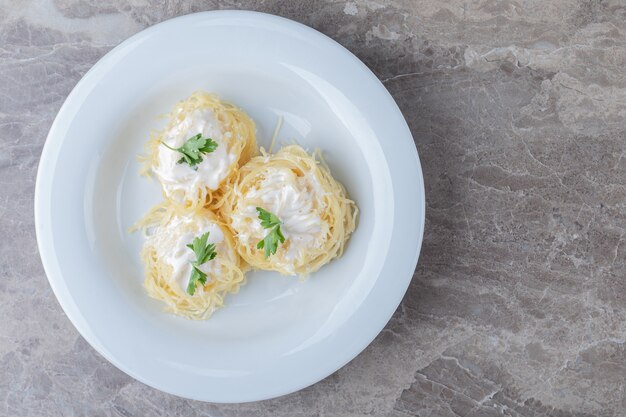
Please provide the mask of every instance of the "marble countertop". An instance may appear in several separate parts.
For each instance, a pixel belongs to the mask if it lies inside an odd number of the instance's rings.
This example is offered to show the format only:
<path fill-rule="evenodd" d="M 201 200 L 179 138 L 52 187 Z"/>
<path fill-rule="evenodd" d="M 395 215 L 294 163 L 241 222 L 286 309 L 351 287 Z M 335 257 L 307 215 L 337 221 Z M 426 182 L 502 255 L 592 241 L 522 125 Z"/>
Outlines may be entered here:
<path fill-rule="evenodd" d="M 253 1 L 238 0 L 190 1 L 122 0 L 0 1 L 0 315 L 0 416 L 393 416 L 625 416 L 626 412 L 626 5 L 623 0 L 455 0 Z M 340 42 L 365 62 L 395 97 L 411 128 L 423 165 L 427 196 L 426 232 L 420 261 L 408 293 L 386 328 L 361 355 L 330 377 L 302 391 L 270 401 L 237 405 L 218 405 L 189 401 L 156 391 L 123 374 L 92 350 L 73 328 L 52 294 L 37 254 L 33 216 L 33 197 L 39 154 L 52 121 L 71 88 L 98 59 L 124 39 L 150 25 L 181 14 L 220 8 L 247 8 L 277 14 L 310 25 Z"/>

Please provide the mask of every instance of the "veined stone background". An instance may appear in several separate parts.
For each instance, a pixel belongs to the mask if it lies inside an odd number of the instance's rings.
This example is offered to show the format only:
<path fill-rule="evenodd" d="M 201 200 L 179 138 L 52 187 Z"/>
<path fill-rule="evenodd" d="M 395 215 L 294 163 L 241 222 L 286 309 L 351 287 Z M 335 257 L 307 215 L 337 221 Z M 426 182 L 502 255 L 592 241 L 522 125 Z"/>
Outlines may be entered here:
<path fill-rule="evenodd" d="M 400 0 L 310 1 L 2 0 L 0 4 L 0 369 L 0 416 L 392 416 L 626 416 L 626 2 L 622 0 Z M 408 293 L 387 327 L 361 355 L 330 377 L 299 392 L 269 401 L 237 405 L 218 405 L 185 400 L 154 390 L 130 378 L 104 360 L 78 335 L 54 298 L 37 255 L 33 215 L 35 176 L 43 143 L 54 117 L 73 86 L 98 59 L 124 39 L 146 27 L 178 15 L 212 9 L 251 9 L 285 16 L 315 28 L 341 43 L 369 66 L 394 96 L 411 127 L 424 169 L 427 207 L 426 233 L 420 261 Z"/>

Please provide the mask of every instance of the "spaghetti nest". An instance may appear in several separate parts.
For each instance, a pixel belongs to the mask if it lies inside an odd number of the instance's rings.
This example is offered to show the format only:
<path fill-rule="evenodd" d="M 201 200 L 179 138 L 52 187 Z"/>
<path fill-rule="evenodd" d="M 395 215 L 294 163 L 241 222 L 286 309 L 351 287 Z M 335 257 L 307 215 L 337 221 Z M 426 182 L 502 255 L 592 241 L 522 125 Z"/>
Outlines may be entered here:
<path fill-rule="evenodd" d="M 245 280 L 245 268 L 236 252 L 233 240 L 227 228 L 223 227 L 212 212 L 205 209 L 191 211 L 164 201 L 149 211 L 133 228 L 143 230 L 147 238 L 142 249 L 141 256 L 145 269 L 144 286 L 149 296 L 165 303 L 165 311 L 191 319 L 200 320 L 209 318 L 215 310 L 223 305 L 225 296 L 230 293 L 236 293 Z M 172 252 L 172 243 L 186 233 L 195 235 L 203 224 L 212 228 L 216 235 L 223 234 L 223 240 L 216 244 L 217 256 L 211 260 L 211 272 L 207 273 L 208 278 L 206 283 L 197 286 L 193 295 L 189 295 L 173 275 L 174 267 L 167 262 L 167 254 Z M 186 271 L 187 277 L 191 270 Z"/>
<path fill-rule="evenodd" d="M 276 271 L 286 275 L 306 275 L 317 270 L 334 258 L 342 255 L 345 245 L 355 228 L 358 210 L 355 202 L 349 198 L 343 185 L 334 179 L 318 153 L 310 155 L 298 145 L 285 146 L 274 155 L 268 155 L 262 150 L 263 155 L 255 157 L 242 167 L 224 194 L 219 209 L 219 214 L 233 234 L 237 251 L 244 261 L 254 268 Z M 271 256 L 267 257 L 263 250 L 258 249 L 257 245 L 267 231 L 260 228 L 254 208 L 267 203 L 268 199 L 287 201 L 284 206 L 296 214 L 291 218 L 295 219 L 305 211 L 314 218 L 315 233 L 307 242 L 301 243 L 307 239 L 296 233 L 303 222 L 293 225 L 294 233 L 290 235 L 287 222 L 281 226 L 286 239 Z M 294 210 L 295 203 L 288 198 L 278 197 L 270 197 L 267 184 L 278 172 L 280 179 L 277 186 L 280 190 L 289 188 L 301 190 L 312 203 L 301 210 Z"/>
<path fill-rule="evenodd" d="M 153 133 L 145 146 L 146 154 L 139 158 L 142 165 L 141 174 L 146 175 L 155 174 L 161 184 L 164 197 L 174 203 L 190 208 L 206 207 L 211 208 L 222 198 L 223 186 L 236 172 L 239 166 L 244 164 L 258 153 L 256 138 L 256 127 L 254 121 L 244 112 L 236 106 L 222 101 L 217 96 L 199 90 L 186 99 L 176 104 L 171 112 L 167 115 L 168 123 L 164 130 Z M 160 167 L 159 153 L 165 151 L 161 145 L 166 135 L 176 129 L 180 129 L 184 122 L 197 111 L 210 110 L 213 116 L 219 125 L 221 132 L 220 146 L 226 147 L 229 163 L 222 178 L 218 178 L 218 184 L 213 187 L 207 186 L 203 178 L 197 178 L 195 186 L 190 189 L 176 188 L 174 182 L 167 183 L 157 173 Z M 189 170 L 188 175 L 202 176 L 201 172 L 195 168 L 195 174 L 190 167 L 185 167 Z M 199 132 L 183 132 L 189 137 Z"/>

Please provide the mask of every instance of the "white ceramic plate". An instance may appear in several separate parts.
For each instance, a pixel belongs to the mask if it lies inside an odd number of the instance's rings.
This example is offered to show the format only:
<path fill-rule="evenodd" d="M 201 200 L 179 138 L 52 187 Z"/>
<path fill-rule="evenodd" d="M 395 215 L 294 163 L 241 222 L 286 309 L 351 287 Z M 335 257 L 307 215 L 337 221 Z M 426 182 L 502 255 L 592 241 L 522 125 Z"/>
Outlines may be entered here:
<path fill-rule="evenodd" d="M 324 378 L 351 360 L 373 340 L 390 318 L 405 293 L 417 262 L 424 227 L 424 192 L 422 174 L 412 137 L 398 106 L 375 76 L 350 52 L 317 31 L 286 19 L 253 12 L 221 11 L 189 15 L 158 24 L 130 38 L 101 59 L 76 86 L 64 104 L 52 126 L 42 155 L 37 180 L 35 210 L 38 243 L 44 267 L 56 297 L 75 327 L 96 350 L 121 370 L 152 387 L 184 397 L 212 402 L 240 402 L 265 399 L 296 391 Z M 209 90 L 242 107 L 257 122 L 259 143 L 267 146 L 279 115 L 286 121 L 278 140 L 323 149 L 334 176 L 344 184 L 361 209 L 359 223 L 343 257 L 330 263 L 306 280 L 263 272 L 248 274 L 248 284 L 208 321 L 194 322 L 163 313 L 161 304 L 145 296 L 139 253 L 142 237 L 126 233 L 127 228 L 161 198 L 157 184 L 139 177 L 136 159 L 150 131 L 164 123 L 154 118 L 197 89 Z"/>

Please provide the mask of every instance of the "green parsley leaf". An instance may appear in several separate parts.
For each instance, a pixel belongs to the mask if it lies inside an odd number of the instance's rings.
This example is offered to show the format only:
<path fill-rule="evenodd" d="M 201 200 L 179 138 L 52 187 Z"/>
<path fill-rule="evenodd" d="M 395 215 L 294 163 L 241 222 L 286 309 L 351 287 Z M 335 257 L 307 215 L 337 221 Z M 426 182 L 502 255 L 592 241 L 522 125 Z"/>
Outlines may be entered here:
<path fill-rule="evenodd" d="M 187 163 L 192 169 L 197 170 L 197 165 L 203 161 L 202 155 L 215 151 L 218 147 L 218 143 L 210 138 L 204 138 L 200 133 L 191 137 L 179 148 L 172 148 L 164 142 L 160 142 L 171 150 L 176 151 L 182 154 L 181 159 L 176 163 Z"/>
<path fill-rule="evenodd" d="M 259 207 L 255 207 L 258 213 L 258 217 L 261 221 L 262 228 L 271 228 L 277 225 L 280 225 L 281 223 L 278 217 L 275 215 Z"/>
<path fill-rule="evenodd" d="M 258 217 L 261 221 L 261 226 L 266 229 L 270 229 L 269 233 L 265 237 L 265 238 L 257 243 L 257 249 L 264 249 L 264 255 L 265 259 L 268 259 L 270 255 L 276 253 L 279 243 L 284 243 L 285 239 L 280 229 L 281 222 L 277 216 L 259 207 L 255 207 L 258 213 Z"/>
<path fill-rule="evenodd" d="M 194 238 L 193 243 L 185 245 L 195 253 L 197 259 L 192 264 L 192 270 L 189 282 L 186 290 L 189 295 L 193 295 L 195 292 L 197 284 L 199 283 L 203 285 L 207 283 L 207 275 L 197 267 L 215 258 L 217 254 L 215 250 L 215 244 L 206 244 L 209 236 L 209 231 L 198 237 Z"/>
<path fill-rule="evenodd" d="M 207 275 L 196 267 L 197 266 L 192 265 L 192 271 L 190 279 L 187 288 L 187 294 L 193 295 L 195 292 L 197 284 L 199 283 L 203 285 L 206 284 L 207 279 Z"/>

